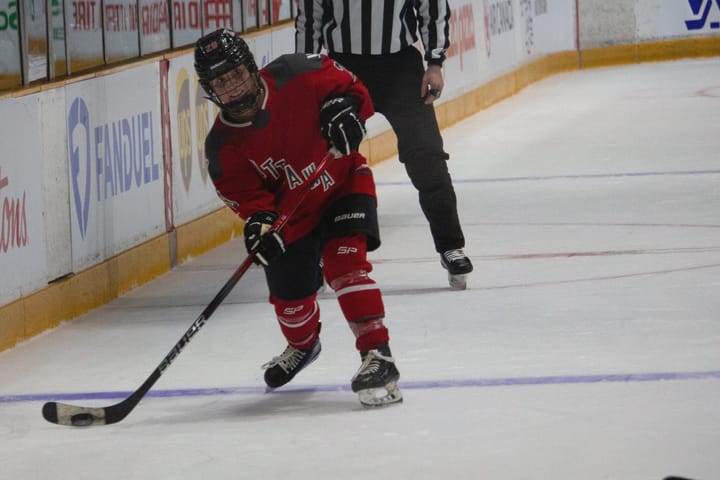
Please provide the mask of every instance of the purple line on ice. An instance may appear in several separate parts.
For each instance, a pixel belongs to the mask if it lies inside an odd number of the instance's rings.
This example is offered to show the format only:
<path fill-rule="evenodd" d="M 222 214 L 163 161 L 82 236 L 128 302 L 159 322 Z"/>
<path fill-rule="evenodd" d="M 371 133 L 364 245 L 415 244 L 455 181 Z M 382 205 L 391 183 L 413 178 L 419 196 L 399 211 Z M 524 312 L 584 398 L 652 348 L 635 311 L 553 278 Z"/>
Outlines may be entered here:
<path fill-rule="evenodd" d="M 560 376 L 521 377 L 422 381 L 400 381 L 400 387 L 404 390 L 429 390 L 453 388 L 468 388 L 549 385 L 629 382 L 645 382 L 712 379 L 720 379 L 720 371 L 698 371 L 696 372 L 673 372 Z M 0 395 L 0 403 L 47 401 L 96 400 L 105 399 L 122 399 L 132 395 L 129 391 L 110 392 L 66 393 L 7 395 Z M 210 396 L 241 394 L 262 394 L 267 391 L 263 385 L 243 387 L 159 390 L 147 392 L 146 397 L 156 398 Z M 350 384 L 288 385 L 271 393 L 318 392 L 350 391 Z"/>
<path fill-rule="evenodd" d="M 627 172 L 591 174 L 563 175 L 533 176 L 485 178 L 452 179 L 454 183 L 490 183 L 505 182 L 528 181 L 541 181 L 554 180 L 577 179 L 615 178 L 624 177 L 668 176 L 703 175 L 713 175 L 720 174 L 720 170 L 698 170 L 696 171 L 678 171 L 656 172 Z M 411 185 L 409 181 L 390 181 L 386 182 L 380 181 L 376 181 L 377 186 Z"/>

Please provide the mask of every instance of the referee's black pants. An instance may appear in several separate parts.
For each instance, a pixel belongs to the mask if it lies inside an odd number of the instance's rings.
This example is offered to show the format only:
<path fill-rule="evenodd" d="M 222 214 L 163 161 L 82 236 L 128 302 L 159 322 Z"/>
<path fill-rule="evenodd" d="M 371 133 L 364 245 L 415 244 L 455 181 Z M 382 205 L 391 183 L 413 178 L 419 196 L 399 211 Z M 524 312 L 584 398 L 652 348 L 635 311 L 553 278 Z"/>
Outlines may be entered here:
<path fill-rule="evenodd" d="M 359 55 L 331 53 L 331 57 L 358 76 L 368 89 L 376 111 L 386 117 L 397 136 L 399 159 L 403 164 L 412 183 L 418 192 L 420 206 L 429 224 L 437 253 L 464 247 L 465 242 L 457 211 L 457 200 L 447 165 L 448 155 L 443 148 L 443 141 L 432 105 L 426 105 L 420 95 L 422 80 L 425 71 L 421 53 L 413 46 L 396 53 L 387 55 Z"/>

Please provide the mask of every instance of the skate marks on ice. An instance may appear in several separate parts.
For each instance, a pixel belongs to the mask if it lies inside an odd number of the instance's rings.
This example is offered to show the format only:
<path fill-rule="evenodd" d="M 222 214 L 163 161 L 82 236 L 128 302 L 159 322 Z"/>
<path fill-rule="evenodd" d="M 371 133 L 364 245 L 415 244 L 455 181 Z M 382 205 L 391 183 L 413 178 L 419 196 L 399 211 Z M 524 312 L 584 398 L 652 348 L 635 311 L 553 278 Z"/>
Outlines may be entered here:
<path fill-rule="evenodd" d="M 629 264 L 635 270 L 624 273 L 602 274 L 580 276 L 566 275 L 570 278 L 501 283 L 495 283 L 496 278 L 488 278 L 479 274 L 471 276 L 467 289 L 473 291 L 536 287 L 613 280 L 671 274 L 676 273 L 720 268 L 720 263 L 700 263 L 669 268 L 645 268 L 638 269 L 636 265 Z M 565 258 L 631 255 L 646 255 L 679 253 L 678 249 L 657 249 L 656 251 L 642 250 L 621 250 L 609 251 L 520 254 L 487 255 L 473 256 L 473 260 L 481 267 L 484 260 L 509 260 L 532 259 Z M 431 294 L 446 293 L 450 289 L 446 287 L 403 287 L 383 286 L 383 296 L 415 296 Z M 720 251 L 720 247 L 698 247 L 686 249 L 683 253 L 704 253 Z M 404 260 L 413 263 L 428 263 L 436 261 L 430 258 L 416 258 Z M 393 259 L 389 261 L 378 260 L 376 264 L 401 262 Z M 572 270 L 567 270 L 565 274 L 571 274 Z"/>
<path fill-rule="evenodd" d="M 701 170 L 654 171 L 636 172 L 619 172 L 557 175 L 537 175 L 498 177 L 475 178 L 456 178 L 452 180 L 454 184 L 472 184 L 518 182 L 570 180 L 577 180 L 586 179 L 590 180 L 601 179 L 608 179 L 630 177 L 684 176 L 695 175 L 716 175 L 720 174 L 720 170 L 716 169 L 705 169 Z M 375 183 L 377 187 L 413 186 L 409 181 L 379 181 Z"/>

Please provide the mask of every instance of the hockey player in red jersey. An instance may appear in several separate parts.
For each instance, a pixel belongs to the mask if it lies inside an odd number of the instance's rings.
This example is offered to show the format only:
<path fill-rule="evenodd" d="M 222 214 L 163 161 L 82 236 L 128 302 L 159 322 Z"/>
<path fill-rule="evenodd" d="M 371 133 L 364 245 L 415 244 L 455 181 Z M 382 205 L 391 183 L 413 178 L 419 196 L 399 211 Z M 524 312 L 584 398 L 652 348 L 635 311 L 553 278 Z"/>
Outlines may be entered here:
<path fill-rule="evenodd" d="M 201 86 L 220 111 L 208 135 L 205 148 L 210 175 L 221 198 L 245 223 L 244 232 L 246 249 L 265 270 L 266 280 L 279 326 L 288 343 L 285 351 L 265 364 L 265 382 L 269 388 L 281 387 L 317 358 L 320 352 L 320 313 L 316 295 L 324 280 L 335 292 L 342 311 L 354 335 L 362 363 L 350 384 L 364 405 L 375 406 L 402 401 L 397 385 L 399 374 L 390 351 L 388 331 L 383 322 L 384 308 L 380 290 L 369 275 L 372 268 L 366 254 L 380 245 L 374 179 L 365 159 L 357 150 L 365 134 L 364 121 L 374 113 L 368 92 L 352 73 L 323 55 L 289 54 L 281 57 L 259 70 L 245 41 L 228 29 L 220 29 L 201 38 L 195 46 L 195 67 Z M 298 199 L 296 193 L 331 147 L 340 153 L 327 167 L 281 232 L 272 230 L 272 223 Z"/>

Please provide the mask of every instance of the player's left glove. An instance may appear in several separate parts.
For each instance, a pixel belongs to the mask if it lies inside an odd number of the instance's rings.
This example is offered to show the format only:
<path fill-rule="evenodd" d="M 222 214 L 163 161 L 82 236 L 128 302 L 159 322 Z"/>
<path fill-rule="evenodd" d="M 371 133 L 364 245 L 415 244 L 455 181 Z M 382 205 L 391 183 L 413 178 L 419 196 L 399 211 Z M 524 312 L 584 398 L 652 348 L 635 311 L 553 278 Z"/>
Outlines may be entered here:
<path fill-rule="evenodd" d="M 277 212 L 265 211 L 261 211 L 255 213 L 248 218 L 245 225 L 244 230 L 245 243 L 248 253 L 253 256 L 255 262 L 265 267 L 267 267 L 271 261 L 285 252 L 285 244 L 280 232 L 270 229 L 278 216 Z"/>
<path fill-rule="evenodd" d="M 366 133 L 364 122 L 360 118 L 358 114 L 358 109 L 357 100 L 350 96 L 345 96 L 328 99 L 321 107 L 319 116 L 320 120 L 321 131 L 332 147 L 338 149 L 342 154 L 347 155 L 357 150 Z"/>

